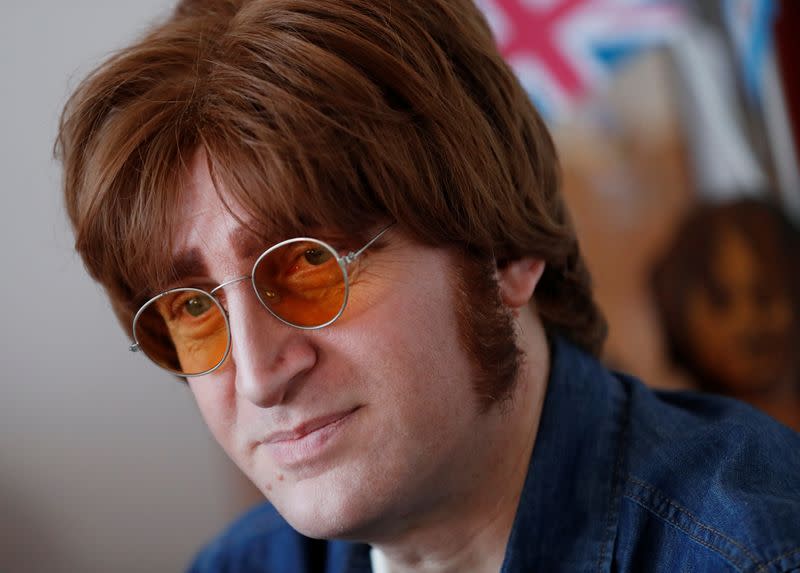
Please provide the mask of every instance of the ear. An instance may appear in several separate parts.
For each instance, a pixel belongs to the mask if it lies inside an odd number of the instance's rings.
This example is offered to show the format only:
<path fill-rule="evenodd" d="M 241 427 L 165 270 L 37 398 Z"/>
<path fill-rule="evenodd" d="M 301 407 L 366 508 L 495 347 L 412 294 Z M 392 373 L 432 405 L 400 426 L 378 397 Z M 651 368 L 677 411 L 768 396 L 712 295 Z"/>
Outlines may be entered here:
<path fill-rule="evenodd" d="M 510 261 L 497 270 L 498 284 L 502 301 L 506 306 L 513 310 L 523 307 L 529 302 L 545 269 L 545 262 L 541 259 L 529 257 L 525 257 Z"/>

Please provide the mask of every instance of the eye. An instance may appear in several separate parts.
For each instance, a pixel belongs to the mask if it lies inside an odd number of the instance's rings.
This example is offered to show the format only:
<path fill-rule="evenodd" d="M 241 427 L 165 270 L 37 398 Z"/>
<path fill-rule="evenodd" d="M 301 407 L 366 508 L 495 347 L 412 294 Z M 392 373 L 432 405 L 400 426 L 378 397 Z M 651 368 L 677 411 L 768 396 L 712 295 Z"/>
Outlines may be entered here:
<path fill-rule="evenodd" d="M 210 309 L 213 304 L 208 296 L 191 296 L 183 305 L 184 309 L 193 317 L 199 317 Z"/>
<path fill-rule="evenodd" d="M 316 266 L 321 265 L 328 261 L 332 258 L 332 254 L 326 249 L 322 248 L 310 248 L 305 251 L 303 256 L 308 263 Z"/>

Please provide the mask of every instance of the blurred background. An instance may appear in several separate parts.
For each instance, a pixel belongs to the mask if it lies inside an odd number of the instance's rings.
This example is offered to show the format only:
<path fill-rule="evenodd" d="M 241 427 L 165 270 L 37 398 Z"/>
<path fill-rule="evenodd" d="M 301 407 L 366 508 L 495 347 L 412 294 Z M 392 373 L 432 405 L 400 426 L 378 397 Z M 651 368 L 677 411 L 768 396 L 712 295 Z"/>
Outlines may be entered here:
<path fill-rule="evenodd" d="M 550 125 L 561 154 L 564 188 L 611 330 L 605 360 L 614 367 L 634 373 L 654 387 L 722 392 L 744 399 L 800 430 L 800 369 L 798 359 L 800 177 L 798 171 L 800 123 L 800 1 L 782 0 L 480 0 L 501 48 Z M 173 3 L 168 0 L 33 2 L 5 5 L 0 29 L 0 159 L 5 207 L 0 212 L 0 287 L 5 306 L 0 337 L 0 572 L 180 571 L 197 548 L 258 497 L 212 442 L 186 388 L 127 350 L 128 344 L 99 288 L 89 280 L 75 254 L 60 195 L 60 171 L 51 154 L 60 110 L 77 83 L 99 62 L 169 13 Z"/>

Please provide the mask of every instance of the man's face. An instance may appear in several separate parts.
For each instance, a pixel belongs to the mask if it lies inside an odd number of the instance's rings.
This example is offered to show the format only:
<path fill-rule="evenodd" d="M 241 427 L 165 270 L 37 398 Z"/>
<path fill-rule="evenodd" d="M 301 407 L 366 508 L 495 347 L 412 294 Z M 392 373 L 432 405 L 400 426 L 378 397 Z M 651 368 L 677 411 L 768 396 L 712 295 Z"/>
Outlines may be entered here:
<path fill-rule="evenodd" d="M 479 465 L 491 443 L 482 433 L 484 420 L 471 385 L 475 373 L 459 336 L 452 276 L 453 266 L 449 252 L 416 244 L 394 226 L 385 236 L 385 248 L 366 251 L 351 286 L 348 304 L 339 321 L 321 330 L 303 331 L 280 323 L 262 307 L 247 280 L 224 288 L 224 303 L 229 313 L 232 337 L 231 353 L 225 364 L 214 373 L 188 380 L 205 421 L 226 452 L 297 530 L 315 537 L 356 536 L 365 532 L 389 533 L 409 525 L 408 516 L 423 514 L 466 487 L 483 470 Z M 176 256 L 196 248 L 205 267 L 204 274 L 181 284 L 207 287 L 249 273 L 258 253 L 243 247 L 242 228 L 218 200 L 202 154 L 197 155 L 180 213 Z"/>

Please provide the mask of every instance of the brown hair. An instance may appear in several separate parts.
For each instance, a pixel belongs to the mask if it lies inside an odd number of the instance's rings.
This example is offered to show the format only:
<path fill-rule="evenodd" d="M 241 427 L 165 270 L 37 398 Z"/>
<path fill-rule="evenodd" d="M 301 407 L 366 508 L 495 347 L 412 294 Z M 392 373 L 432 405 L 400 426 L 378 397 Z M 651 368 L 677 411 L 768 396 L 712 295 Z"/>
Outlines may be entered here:
<path fill-rule="evenodd" d="M 533 300 L 548 332 L 563 334 L 581 347 L 598 355 L 605 337 L 606 325 L 592 298 L 589 276 L 559 190 L 558 162 L 551 138 L 523 89 L 497 51 L 485 20 L 470 0 L 206 0 L 180 3 L 173 15 L 132 46 L 109 58 L 80 85 L 63 112 L 56 152 L 64 162 L 66 206 L 76 234 L 76 246 L 92 276 L 106 287 L 118 316 L 125 326 L 143 300 L 171 278 L 172 215 L 179 200 L 188 160 L 198 149 L 204 148 L 217 188 L 225 187 L 224 201 L 237 203 L 262 226 L 257 232 L 277 238 L 317 225 L 359 236 L 377 221 L 393 219 L 417 239 L 430 244 L 456 247 L 477 257 L 502 263 L 527 255 L 543 258 L 547 265 Z"/>

